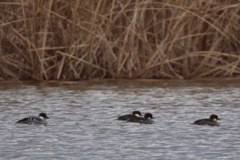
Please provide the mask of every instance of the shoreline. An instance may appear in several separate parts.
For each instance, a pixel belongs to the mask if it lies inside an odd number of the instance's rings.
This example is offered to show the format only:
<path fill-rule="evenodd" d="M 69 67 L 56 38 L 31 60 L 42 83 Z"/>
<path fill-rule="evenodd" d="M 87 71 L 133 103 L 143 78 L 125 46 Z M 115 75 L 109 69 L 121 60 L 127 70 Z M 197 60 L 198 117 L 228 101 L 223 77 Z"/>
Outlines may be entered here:
<path fill-rule="evenodd" d="M 147 79 L 141 78 L 123 79 L 120 78 L 120 79 L 113 78 L 109 79 L 91 79 L 85 80 L 87 79 L 71 81 L 71 80 L 34 80 L 24 80 L 20 81 L 14 80 L 2 80 L 1 79 L 0 84 L 5 84 L 10 83 L 14 84 L 19 83 L 51 83 L 68 84 L 72 84 L 86 82 L 111 82 L 115 81 L 124 82 L 161 82 L 165 82 L 170 81 L 168 82 L 181 81 L 191 82 L 198 81 L 210 81 L 208 82 L 217 81 L 225 81 L 240 80 L 240 77 L 228 77 L 226 78 L 203 78 L 185 79 Z"/>

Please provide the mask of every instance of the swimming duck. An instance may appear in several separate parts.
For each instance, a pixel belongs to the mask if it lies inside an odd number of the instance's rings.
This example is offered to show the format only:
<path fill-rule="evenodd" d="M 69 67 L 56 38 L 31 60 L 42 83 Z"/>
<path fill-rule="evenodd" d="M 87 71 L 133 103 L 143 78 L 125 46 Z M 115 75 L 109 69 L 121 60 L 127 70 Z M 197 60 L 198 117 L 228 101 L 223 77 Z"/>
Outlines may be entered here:
<path fill-rule="evenodd" d="M 213 114 L 209 116 L 211 117 L 209 118 L 196 120 L 193 124 L 200 125 L 206 125 L 215 126 L 219 126 L 219 123 L 215 120 L 220 120 L 217 115 Z"/>
<path fill-rule="evenodd" d="M 35 116 L 29 117 L 24 118 L 16 122 L 19 124 L 30 124 L 28 125 L 35 124 L 45 124 L 45 125 L 47 124 L 46 119 L 50 119 L 49 118 L 46 114 L 47 113 L 40 113 L 38 117 Z"/>

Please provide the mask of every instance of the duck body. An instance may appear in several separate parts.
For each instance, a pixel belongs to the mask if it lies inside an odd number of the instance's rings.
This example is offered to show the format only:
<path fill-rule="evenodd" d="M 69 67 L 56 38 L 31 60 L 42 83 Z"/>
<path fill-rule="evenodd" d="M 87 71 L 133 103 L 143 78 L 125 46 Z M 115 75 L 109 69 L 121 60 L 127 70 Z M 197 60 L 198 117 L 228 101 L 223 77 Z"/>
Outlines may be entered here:
<path fill-rule="evenodd" d="M 135 116 L 137 115 L 141 116 L 141 112 L 139 111 L 133 111 L 132 114 L 129 114 L 118 117 L 118 120 L 129 121 L 127 120 L 133 119 L 139 116 Z"/>
<path fill-rule="evenodd" d="M 147 113 L 143 116 L 145 117 L 135 117 L 131 119 L 130 119 L 126 122 L 132 122 L 146 124 L 151 124 L 155 121 L 151 120 L 153 119 L 153 117 L 151 113 Z"/>
<path fill-rule="evenodd" d="M 47 123 L 46 119 L 50 119 L 49 118 L 45 113 L 41 113 L 40 112 L 39 117 L 33 116 L 24 118 L 16 122 L 19 124 L 30 124 L 28 125 L 36 124 L 34 125 L 42 124 L 46 125 Z"/>
<path fill-rule="evenodd" d="M 204 125 L 215 126 L 219 126 L 219 123 L 215 120 L 220 120 L 217 115 L 212 114 L 211 116 L 210 114 L 210 118 L 201 119 L 197 120 L 194 122 L 193 123 L 193 124 L 198 125 Z"/>

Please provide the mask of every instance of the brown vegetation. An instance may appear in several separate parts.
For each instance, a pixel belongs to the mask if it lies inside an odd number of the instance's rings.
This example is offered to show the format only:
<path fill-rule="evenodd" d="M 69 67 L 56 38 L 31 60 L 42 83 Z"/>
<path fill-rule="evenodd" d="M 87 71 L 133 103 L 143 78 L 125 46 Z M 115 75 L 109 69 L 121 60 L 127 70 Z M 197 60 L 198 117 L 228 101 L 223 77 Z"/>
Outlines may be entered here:
<path fill-rule="evenodd" d="M 228 77 L 240 75 L 240 4 L 238 0 L 220 0 L 214 1 L 200 0 L 194 1 L 188 0 L 86 0 L 13 0 L 0 2 L 0 78 L 6 80 L 14 79 L 19 80 L 33 79 L 40 80 L 71 80 L 101 78 L 160 78 L 183 79 L 206 77 Z"/>

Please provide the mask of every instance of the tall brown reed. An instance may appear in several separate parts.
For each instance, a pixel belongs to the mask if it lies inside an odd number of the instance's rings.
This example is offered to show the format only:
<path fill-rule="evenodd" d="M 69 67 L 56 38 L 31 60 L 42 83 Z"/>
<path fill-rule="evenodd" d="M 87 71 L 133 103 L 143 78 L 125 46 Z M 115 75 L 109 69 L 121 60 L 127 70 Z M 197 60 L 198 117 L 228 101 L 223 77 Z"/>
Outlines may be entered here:
<path fill-rule="evenodd" d="M 228 77 L 240 75 L 240 4 L 238 0 L 212 1 L 200 0 L 196 1 L 188 0 L 164 0 L 160 1 L 154 0 L 73 0 L 16 0 L 11 2 L 0 2 L 0 78 L 6 80 L 14 79 L 19 80 L 33 79 L 40 80 L 73 80 L 95 78 L 170 78 L 183 79 L 205 77 Z"/>

